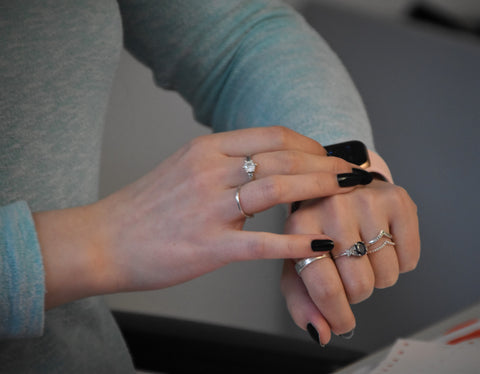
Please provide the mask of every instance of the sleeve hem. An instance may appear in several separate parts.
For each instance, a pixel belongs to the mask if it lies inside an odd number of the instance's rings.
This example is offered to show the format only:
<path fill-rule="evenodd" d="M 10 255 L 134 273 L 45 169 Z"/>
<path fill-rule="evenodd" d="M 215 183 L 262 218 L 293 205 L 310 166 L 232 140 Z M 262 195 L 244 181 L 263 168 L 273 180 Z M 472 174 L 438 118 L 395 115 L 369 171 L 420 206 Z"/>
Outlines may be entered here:
<path fill-rule="evenodd" d="M 39 244 L 32 215 L 27 203 L 23 201 L 19 201 L 0 208 L 0 333 L 0 339 L 5 339 L 34 337 L 42 335 L 44 326 L 44 310 L 45 282 L 43 263 Z"/>

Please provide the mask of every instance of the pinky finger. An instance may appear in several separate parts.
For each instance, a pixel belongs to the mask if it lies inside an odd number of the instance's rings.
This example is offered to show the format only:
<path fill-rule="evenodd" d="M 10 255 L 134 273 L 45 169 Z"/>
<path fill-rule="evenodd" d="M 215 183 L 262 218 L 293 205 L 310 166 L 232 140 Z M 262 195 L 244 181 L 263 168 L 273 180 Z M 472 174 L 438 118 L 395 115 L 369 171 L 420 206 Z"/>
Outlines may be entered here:
<path fill-rule="evenodd" d="M 297 275 L 294 269 L 294 264 L 292 260 L 285 260 L 284 263 L 281 285 L 281 289 L 286 301 L 287 308 L 295 323 L 302 329 L 307 331 L 310 336 L 314 341 L 322 346 L 326 345 L 331 340 L 331 330 L 328 323 L 311 299 L 302 281 Z"/>

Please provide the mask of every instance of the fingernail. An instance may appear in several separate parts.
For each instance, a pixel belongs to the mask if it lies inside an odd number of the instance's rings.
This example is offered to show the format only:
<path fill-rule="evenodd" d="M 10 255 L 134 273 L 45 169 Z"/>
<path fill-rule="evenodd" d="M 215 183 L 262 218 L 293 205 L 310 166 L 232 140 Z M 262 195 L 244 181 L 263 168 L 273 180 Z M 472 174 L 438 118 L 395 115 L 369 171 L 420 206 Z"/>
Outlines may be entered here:
<path fill-rule="evenodd" d="M 355 329 L 350 330 L 352 331 L 342 334 L 338 335 L 345 339 L 347 340 L 351 339 L 354 335 Z"/>
<path fill-rule="evenodd" d="M 361 184 L 364 185 L 366 185 L 372 182 L 373 178 L 373 175 L 369 172 L 363 169 L 356 168 L 352 168 L 353 175 L 354 174 L 361 176 L 362 180 Z"/>
<path fill-rule="evenodd" d="M 313 324 L 309 323 L 307 325 L 307 330 L 310 336 L 316 343 L 321 345 L 323 347 L 324 345 L 320 343 L 319 335 Z"/>
<path fill-rule="evenodd" d="M 366 185 L 370 183 L 373 179 L 370 173 L 366 172 L 365 170 L 357 169 L 352 169 L 352 173 L 345 173 L 337 175 L 337 180 L 340 187 L 351 187 L 359 185 Z"/>
<path fill-rule="evenodd" d="M 293 213 L 299 209 L 300 207 L 301 201 L 297 201 L 293 203 L 292 202 L 291 209 L 291 213 Z"/>
<path fill-rule="evenodd" d="M 334 246 L 334 242 L 331 240 L 313 240 L 311 243 L 311 247 L 312 251 L 316 252 L 323 251 L 330 251 L 332 250 Z"/>

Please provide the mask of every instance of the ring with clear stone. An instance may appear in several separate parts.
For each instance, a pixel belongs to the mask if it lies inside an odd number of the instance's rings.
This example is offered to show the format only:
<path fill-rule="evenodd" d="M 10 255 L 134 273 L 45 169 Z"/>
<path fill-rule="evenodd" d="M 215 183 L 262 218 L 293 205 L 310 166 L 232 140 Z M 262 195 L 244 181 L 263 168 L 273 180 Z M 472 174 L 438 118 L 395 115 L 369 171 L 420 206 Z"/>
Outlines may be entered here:
<path fill-rule="evenodd" d="M 255 174 L 256 168 L 258 165 L 252 160 L 250 156 L 246 156 L 244 161 L 243 168 L 247 174 L 250 181 L 254 179 L 255 178 Z"/>

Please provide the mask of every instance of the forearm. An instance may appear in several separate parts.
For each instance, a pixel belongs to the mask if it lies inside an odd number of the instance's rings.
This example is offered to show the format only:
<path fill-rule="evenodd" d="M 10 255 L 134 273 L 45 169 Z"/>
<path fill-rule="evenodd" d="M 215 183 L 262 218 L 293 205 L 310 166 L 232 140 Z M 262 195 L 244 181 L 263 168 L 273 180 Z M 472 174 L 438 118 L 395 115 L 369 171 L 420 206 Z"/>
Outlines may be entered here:
<path fill-rule="evenodd" d="M 216 1 L 194 2 L 186 0 L 159 4 L 155 1 L 129 2 L 120 1 L 125 29 L 126 47 L 151 68 L 157 83 L 163 87 L 177 90 L 192 106 L 199 121 L 221 131 L 239 128 L 278 125 L 287 126 L 326 145 L 343 140 L 357 139 L 363 141 L 370 149 L 374 149 L 369 122 L 362 102 L 348 74 L 332 50 L 306 23 L 300 16 L 286 6 L 274 1 L 254 1 L 246 2 Z"/>

